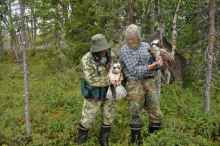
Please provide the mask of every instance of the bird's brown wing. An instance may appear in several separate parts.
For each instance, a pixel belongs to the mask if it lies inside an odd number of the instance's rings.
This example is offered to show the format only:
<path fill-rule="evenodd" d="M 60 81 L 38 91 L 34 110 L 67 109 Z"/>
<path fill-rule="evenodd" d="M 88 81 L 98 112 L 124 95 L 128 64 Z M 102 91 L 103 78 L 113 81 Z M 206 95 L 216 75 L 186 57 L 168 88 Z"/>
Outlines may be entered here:
<path fill-rule="evenodd" d="M 175 60 L 172 54 L 164 49 L 160 49 L 160 54 L 164 63 L 168 65 L 170 67 L 175 67 Z"/>

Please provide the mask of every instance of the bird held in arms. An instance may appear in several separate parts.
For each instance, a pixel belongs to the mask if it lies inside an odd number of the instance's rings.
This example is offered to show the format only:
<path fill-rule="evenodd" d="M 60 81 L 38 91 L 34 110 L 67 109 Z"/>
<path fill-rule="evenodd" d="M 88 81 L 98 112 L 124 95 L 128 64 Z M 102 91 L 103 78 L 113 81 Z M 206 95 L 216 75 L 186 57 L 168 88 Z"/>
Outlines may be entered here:
<path fill-rule="evenodd" d="M 125 88 L 122 84 L 123 76 L 121 64 L 118 61 L 117 63 L 113 63 L 111 66 L 108 76 L 109 76 L 110 84 L 109 88 L 107 92 L 106 98 L 110 100 L 119 100 L 125 98 L 127 96 L 127 92 Z"/>
<path fill-rule="evenodd" d="M 167 75 L 166 83 L 169 84 L 171 76 L 170 69 L 171 71 L 174 67 L 175 69 L 175 59 L 173 55 L 165 49 L 160 45 L 160 41 L 159 39 L 155 39 L 151 41 L 151 49 L 150 47 L 149 51 L 156 60 L 160 55 L 163 61 L 163 65 L 161 66 L 161 70 L 163 74 Z"/>

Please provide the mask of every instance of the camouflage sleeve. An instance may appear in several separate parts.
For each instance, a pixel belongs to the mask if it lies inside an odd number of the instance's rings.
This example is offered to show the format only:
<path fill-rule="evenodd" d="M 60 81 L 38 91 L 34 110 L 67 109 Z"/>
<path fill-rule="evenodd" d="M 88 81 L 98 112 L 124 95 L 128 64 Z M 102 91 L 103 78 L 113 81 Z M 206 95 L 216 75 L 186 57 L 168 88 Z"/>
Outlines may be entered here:
<path fill-rule="evenodd" d="M 96 71 L 95 70 L 95 69 L 91 64 L 87 58 L 82 58 L 81 61 L 81 70 L 83 78 L 83 80 L 84 78 L 87 82 L 92 83 L 92 81 L 94 77 L 92 76 L 94 76 Z"/>
<path fill-rule="evenodd" d="M 114 51 L 111 51 L 112 63 L 113 61 L 113 63 L 118 61 L 118 57 L 115 52 L 114 54 Z"/>

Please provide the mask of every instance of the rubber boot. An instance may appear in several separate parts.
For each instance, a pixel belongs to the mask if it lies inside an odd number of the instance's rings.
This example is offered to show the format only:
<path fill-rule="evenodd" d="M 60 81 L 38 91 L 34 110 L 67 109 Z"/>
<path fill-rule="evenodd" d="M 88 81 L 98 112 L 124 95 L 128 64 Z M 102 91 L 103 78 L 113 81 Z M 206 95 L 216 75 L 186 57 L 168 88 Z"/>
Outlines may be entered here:
<path fill-rule="evenodd" d="M 151 123 L 149 126 L 149 133 L 152 134 L 156 132 L 161 129 L 161 123 Z"/>
<path fill-rule="evenodd" d="M 100 146 L 109 146 L 109 140 L 108 142 L 110 132 L 111 130 L 111 126 L 109 125 L 102 125 L 101 127 L 99 139 Z"/>
<path fill-rule="evenodd" d="M 87 129 L 81 125 L 80 125 L 78 129 L 78 135 L 75 141 L 77 144 L 82 144 L 86 142 L 88 138 L 88 129 Z"/>
<path fill-rule="evenodd" d="M 143 142 L 142 143 L 141 129 L 140 128 L 136 129 L 132 128 L 131 131 L 130 144 L 133 146 L 141 146 Z"/>

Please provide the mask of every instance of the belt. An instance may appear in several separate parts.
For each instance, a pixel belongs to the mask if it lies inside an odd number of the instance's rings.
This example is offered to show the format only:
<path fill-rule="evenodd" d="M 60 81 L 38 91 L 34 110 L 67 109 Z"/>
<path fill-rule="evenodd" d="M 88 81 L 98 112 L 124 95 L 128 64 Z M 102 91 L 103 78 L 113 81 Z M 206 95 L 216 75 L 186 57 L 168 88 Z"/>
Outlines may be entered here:
<path fill-rule="evenodd" d="M 153 79 L 155 77 L 153 76 L 146 76 L 141 79 L 129 79 L 125 80 L 129 82 L 130 81 L 140 81 L 148 79 Z"/>
<path fill-rule="evenodd" d="M 153 76 L 148 76 L 144 77 L 144 79 L 153 79 L 155 77 Z"/>

